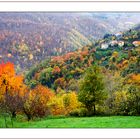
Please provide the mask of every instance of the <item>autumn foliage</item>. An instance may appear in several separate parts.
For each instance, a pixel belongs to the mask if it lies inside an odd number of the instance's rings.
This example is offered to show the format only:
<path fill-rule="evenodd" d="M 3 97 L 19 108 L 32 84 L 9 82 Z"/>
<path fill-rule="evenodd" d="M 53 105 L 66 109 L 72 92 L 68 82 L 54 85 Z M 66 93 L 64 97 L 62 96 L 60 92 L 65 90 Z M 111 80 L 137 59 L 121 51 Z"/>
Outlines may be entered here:
<path fill-rule="evenodd" d="M 22 103 L 22 97 L 24 96 L 24 92 L 25 86 L 23 83 L 23 77 L 18 75 L 17 76 L 14 69 L 14 65 L 12 63 L 8 62 L 6 63 L 4 63 L 0 64 L 0 97 L 1 105 L 1 109 L 7 111 L 5 112 L 10 112 L 14 118 L 16 116 L 16 112 L 21 109 Z"/>
<path fill-rule="evenodd" d="M 49 105 L 50 109 L 52 115 L 68 115 L 74 110 L 80 107 L 81 104 L 80 103 L 78 100 L 78 98 L 75 92 L 71 92 L 69 93 L 65 93 L 58 95 L 51 99 L 48 105 Z"/>
<path fill-rule="evenodd" d="M 2 63 L 0 66 L 0 109 L 4 112 L 10 113 L 15 118 L 18 112 L 23 113 L 27 116 L 28 120 L 32 119 L 35 117 L 43 117 L 49 115 L 68 115 L 75 109 L 79 107 L 79 104 L 76 93 L 72 92 L 73 93 L 66 93 L 55 95 L 53 91 L 47 87 L 39 84 L 32 89 L 31 89 L 24 84 L 23 80 L 24 80 L 22 76 L 16 74 L 13 63 L 8 62 L 6 63 Z M 59 85 L 62 89 L 63 87 L 65 81 L 63 78 L 59 78 L 55 83 Z M 53 72 L 58 73 L 61 71 L 58 67 L 55 67 L 53 71 Z"/>
<path fill-rule="evenodd" d="M 103 114 L 116 115 L 140 115 L 140 102 L 139 104 L 140 96 L 140 87 L 139 89 L 140 83 L 140 60 L 137 55 L 138 51 L 136 50 L 132 51 L 122 48 L 115 49 L 115 47 L 105 50 L 100 49 L 99 46 L 92 46 L 86 46 L 76 51 L 67 53 L 61 56 L 55 56 L 48 60 L 44 61 L 30 70 L 25 77 L 16 74 L 13 64 L 9 62 L 0 64 L 0 111 L 9 113 L 11 116 L 15 117 L 19 113 L 26 115 L 27 119 L 30 120 L 37 117 L 41 118 L 50 115 L 54 116 L 59 115 L 70 116 L 68 115 L 77 116 L 82 116 Z M 25 44 L 24 47 L 20 47 L 21 52 L 27 49 L 27 47 Z M 98 67 L 94 72 L 91 68 L 96 65 Z M 29 58 L 34 59 L 35 54 L 33 58 L 32 54 Z M 85 72 L 87 68 L 89 71 Z"/>
<path fill-rule="evenodd" d="M 29 120 L 34 117 L 42 117 L 49 114 L 49 109 L 47 104 L 49 101 L 54 95 L 54 93 L 49 89 L 48 88 L 41 85 L 37 85 L 34 89 L 30 90 L 29 93 L 26 94 L 25 97 L 24 109 L 24 113 L 27 115 L 28 119 Z"/>

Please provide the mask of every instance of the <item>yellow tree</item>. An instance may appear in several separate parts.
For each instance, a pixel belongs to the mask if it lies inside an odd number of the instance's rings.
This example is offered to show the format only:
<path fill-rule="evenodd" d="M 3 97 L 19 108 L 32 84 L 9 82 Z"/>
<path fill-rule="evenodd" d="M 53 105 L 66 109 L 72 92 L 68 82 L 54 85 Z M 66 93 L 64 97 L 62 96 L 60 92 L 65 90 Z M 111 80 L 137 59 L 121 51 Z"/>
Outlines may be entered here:
<path fill-rule="evenodd" d="M 63 102 L 63 99 L 61 95 L 57 95 L 55 96 L 50 100 L 48 104 L 50 111 L 51 115 L 64 115 L 65 114 L 65 110 Z"/>
<path fill-rule="evenodd" d="M 75 92 L 71 92 L 71 93 L 64 94 L 63 97 L 63 102 L 65 110 L 65 115 L 67 115 L 76 109 L 80 106 L 80 101 L 79 103 L 78 98 Z"/>
<path fill-rule="evenodd" d="M 65 93 L 56 95 L 55 97 L 50 100 L 49 104 L 48 104 L 52 115 L 68 115 L 73 111 L 80 107 L 81 104 L 78 100 L 78 98 L 75 92 L 70 92 L 72 93 Z"/>

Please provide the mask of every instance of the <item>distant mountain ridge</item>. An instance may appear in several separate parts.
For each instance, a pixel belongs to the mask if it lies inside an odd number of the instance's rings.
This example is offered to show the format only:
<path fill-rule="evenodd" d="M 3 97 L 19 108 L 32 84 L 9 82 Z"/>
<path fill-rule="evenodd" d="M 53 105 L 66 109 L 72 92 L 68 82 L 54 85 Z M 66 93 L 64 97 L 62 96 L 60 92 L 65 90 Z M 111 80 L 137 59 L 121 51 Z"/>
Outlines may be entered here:
<path fill-rule="evenodd" d="M 107 33 L 116 33 L 122 30 L 126 30 L 132 27 L 136 24 L 140 23 L 140 14 L 138 13 L 89 13 L 31 13 L 11 13 L 0 13 L 0 59 L 3 61 L 12 61 L 16 66 L 19 71 L 30 67 L 49 57 L 54 56 L 62 55 L 75 50 L 82 47 L 93 43 L 97 39 L 101 38 Z"/>

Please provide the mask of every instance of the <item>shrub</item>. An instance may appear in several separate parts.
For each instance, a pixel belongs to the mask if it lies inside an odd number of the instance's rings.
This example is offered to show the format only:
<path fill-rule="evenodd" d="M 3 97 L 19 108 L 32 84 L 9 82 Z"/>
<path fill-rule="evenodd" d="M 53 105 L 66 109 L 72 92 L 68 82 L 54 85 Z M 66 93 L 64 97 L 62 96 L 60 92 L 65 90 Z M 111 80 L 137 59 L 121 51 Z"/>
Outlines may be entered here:
<path fill-rule="evenodd" d="M 80 104 L 81 105 L 78 101 L 76 93 L 72 92 L 73 93 L 64 93 L 56 95 L 54 98 L 52 98 L 48 104 L 50 111 L 52 115 L 66 115 L 66 116 L 68 115 L 74 110 L 78 108 L 79 108 Z"/>
<path fill-rule="evenodd" d="M 46 87 L 42 86 L 43 85 L 39 85 L 37 86 L 33 89 L 29 91 L 30 92 L 26 94 L 25 97 L 24 109 L 24 113 L 25 113 L 28 119 L 29 120 L 33 118 L 34 117 L 43 117 L 50 114 L 49 111 L 48 105 L 47 104 L 52 97 L 53 99 L 54 94 L 51 90 Z"/>
<path fill-rule="evenodd" d="M 88 110 L 85 108 L 80 108 L 76 109 L 71 112 L 70 111 L 70 116 L 79 117 L 83 117 L 88 116 Z"/>
<path fill-rule="evenodd" d="M 62 96 L 56 95 L 58 96 L 55 96 L 49 101 L 48 106 L 50 110 L 51 115 L 55 115 L 53 116 L 59 115 L 63 115 L 65 111 L 63 103 L 63 99 Z"/>

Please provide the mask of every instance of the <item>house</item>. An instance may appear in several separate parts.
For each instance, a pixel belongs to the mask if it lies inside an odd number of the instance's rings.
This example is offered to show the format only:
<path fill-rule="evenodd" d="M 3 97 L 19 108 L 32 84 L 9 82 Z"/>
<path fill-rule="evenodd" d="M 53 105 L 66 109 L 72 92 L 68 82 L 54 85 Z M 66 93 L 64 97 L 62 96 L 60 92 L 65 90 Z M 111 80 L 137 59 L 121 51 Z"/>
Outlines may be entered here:
<path fill-rule="evenodd" d="M 11 58 L 12 56 L 11 52 L 10 54 L 9 52 L 7 55 L 8 58 Z"/>
<path fill-rule="evenodd" d="M 116 39 L 121 39 L 119 38 L 123 37 L 123 33 L 121 32 L 119 32 L 114 35 L 118 38 Z"/>
<path fill-rule="evenodd" d="M 100 47 L 102 48 L 100 49 L 106 49 L 110 46 L 109 45 L 108 43 L 102 43 Z"/>
<path fill-rule="evenodd" d="M 118 45 L 119 47 L 123 47 L 125 43 L 124 41 L 118 41 Z"/>
<path fill-rule="evenodd" d="M 132 44 L 136 47 L 140 46 L 140 41 L 133 41 L 133 43 Z"/>
<path fill-rule="evenodd" d="M 32 60 L 34 56 L 32 55 L 34 54 L 29 54 L 29 60 Z"/>
<path fill-rule="evenodd" d="M 116 45 L 118 45 L 118 41 L 116 40 L 114 40 L 109 43 L 112 47 Z"/>

